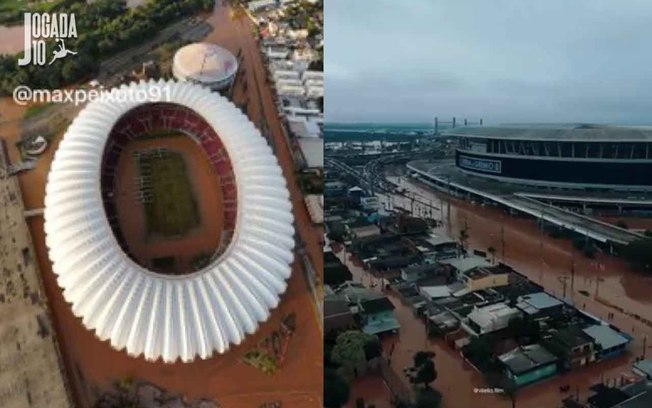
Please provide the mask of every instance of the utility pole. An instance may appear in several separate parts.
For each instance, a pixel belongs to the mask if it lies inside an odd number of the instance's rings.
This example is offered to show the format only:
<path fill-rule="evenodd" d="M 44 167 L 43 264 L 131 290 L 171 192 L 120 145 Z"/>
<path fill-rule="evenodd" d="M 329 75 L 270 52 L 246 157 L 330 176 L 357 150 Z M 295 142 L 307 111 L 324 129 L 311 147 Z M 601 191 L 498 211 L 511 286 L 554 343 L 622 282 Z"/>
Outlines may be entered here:
<path fill-rule="evenodd" d="M 501 223 L 501 243 L 502 257 L 502 261 L 505 262 L 505 236 L 504 223 Z"/>
<path fill-rule="evenodd" d="M 571 275 L 571 300 L 574 292 L 574 285 L 575 267 L 575 261 L 574 256 L 571 263 L 571 271 L 570 269 Z"/>
<path fill-rule="evenodd" d="M 648 334 L 644 335 L 643 344 L 643 352 L 642 359 L 645 359 L 646 355 L 646 345 L 647 339 L 647 335 Z"/>

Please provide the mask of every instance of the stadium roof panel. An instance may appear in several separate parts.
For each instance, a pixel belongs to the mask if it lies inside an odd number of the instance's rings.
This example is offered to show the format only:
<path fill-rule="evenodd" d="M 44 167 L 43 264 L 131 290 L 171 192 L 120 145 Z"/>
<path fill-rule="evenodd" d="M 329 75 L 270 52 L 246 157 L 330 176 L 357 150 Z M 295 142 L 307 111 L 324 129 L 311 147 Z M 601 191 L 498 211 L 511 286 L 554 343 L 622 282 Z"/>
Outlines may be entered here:
<path fill-rule="evenodd" d="M 254 125 L 228 100 L 198 85 L 160 81 L 134 83 L 112 91 L 113 98 L 99 99 L 88 104 L 69 127 L 56 152 L 47 181 L 44 216 L 47 248 L 60 286 L 75 315 L 82 318 L 84 325 L 118 350 L 125 349 L 132 356 L 144 355 L 147 360 L 190 361 L 196 357 L 209 358 L 215 351 L 223 353 L 257 329 L 259 322 L 265 321 L 285 290 L 293 261 L 294 231 L 289 193 L 279 164 L 271 149 Z M 100 176 L 103 153 L 112 128 L 124 114 L 145 103 L 156 103 L 162 100 L 190 108 L 206 120 L 219 136 L 231 159 L 237 186 L 237 217 L 233 239 L 226 250 L 203 269 L 187 275 L 163 275 L 144 268 L 123 252 L 109 223 L 102 201 Z M 147 96 L 147 102 L 118 97 L 120 91 Z"/>
<path fill-rule="evenodd" d="M 599 125 L 556 125 L 547 127 L 541 126 L 516 126 L 486 127 L 464 127 L 445 130 L 443 135 L 456 136 L 462 136 L 493 139 L 535 140 L 550 141 L 592 141 L 623 142 L 627 141 L 636 142 L 652 142 L 652 127 L 603 126 Z"/>

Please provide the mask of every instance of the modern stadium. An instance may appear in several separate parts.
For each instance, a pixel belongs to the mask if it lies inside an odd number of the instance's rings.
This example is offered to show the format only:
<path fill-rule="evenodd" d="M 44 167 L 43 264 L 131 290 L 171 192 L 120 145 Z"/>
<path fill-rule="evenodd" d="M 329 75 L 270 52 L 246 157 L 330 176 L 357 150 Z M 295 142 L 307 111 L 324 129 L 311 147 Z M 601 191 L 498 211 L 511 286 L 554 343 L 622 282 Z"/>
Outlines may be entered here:
<path fill-rule="evenodd" d="M 464 127 L 447 129 L 440 137 L 456 146 L 454 158 L 430 160 L 426 157 L 406 163 L 410 176 L 445 193 L 477 203 L 498 206 L 511 213 L 539 219 L 604 244 L 606 250 L 612 251 L 641 237 L 641 233 L 604 222 L 592 216 L 626 215 L 648 217 L 652 214 L 652 128 L 577 124 L 573 125 L 540 125 L 489 127 Z"/>
<path fill-rule="evenodd" d="M 47 181 L 44 213 L 46 240 L 50 260 L 65 299 L 84 326 L 118 350 L 153 361 L 160 359 L 168 363 L 206 359 L 215 353 L 224 353 L 257 329 L 260 323 L 268 319 L 286 289 L 293 259 L 294 237 L 293 218 L 286 181 L 276 158 L 258 130 L 231 102 L 206 88 L 187 82 L 150 81 L 131 84 L 110 92 L 130 91 L 142 95 L 157 95 L 151 89 L 158 89 L 165 100 L 131 101 L 119 98 L 93 101 L 84 108 L 69 127 L 56 152 Z M 179 262 L 175 257 L 184 250 L 178 239 L 197 224 L 201 195 L 214 188 L 220 204 L 209 209 L 219 226 L 207 229 L 209 234 L 218 234 L 217 244 L 199 263 Z M 171 134 L 182 136 L 207 156 L 213 179 L 184 189 L 178 186 L 200 163 L 183 164 L 170 150 L 152 147 L 136 152 L 125 149 L 130 142 L 146 143 L 152 137 L 164 138 Z M 132 227 L 142 218 L 146 219 L 135 233 L 157 243 L 172 243 L 167 256 L 156 254 L 146 257 L 133 248 L 124 230 Z M 119 161 L 126 156 L 127 161 L 139 163 L 126 178 Z"/>
<path fill-rule="evenodd" d="M 622 127 L 584 125 L 550 127 L 479 127 L 450 129 L 444 135 L 459 137 L 459 143 L 456 153 L 456 165 L 462 171 L 468 174 L 499 181 L 535 186 L 577 189 L 597 189 L 647 191 L 652 190 L 652 128 Z"/>

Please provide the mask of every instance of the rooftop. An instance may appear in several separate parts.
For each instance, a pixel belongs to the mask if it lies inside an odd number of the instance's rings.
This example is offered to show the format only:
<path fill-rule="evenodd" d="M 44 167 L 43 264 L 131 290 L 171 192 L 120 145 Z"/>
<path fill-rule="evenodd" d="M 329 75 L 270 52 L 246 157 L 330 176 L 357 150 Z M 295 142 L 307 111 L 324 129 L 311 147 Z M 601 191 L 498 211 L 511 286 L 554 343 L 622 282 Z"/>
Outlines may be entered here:
<path fill-rule="evenodd" d="M 555 356 L 542 346 L 538 344 L 532 344 L 534 345 L 525 346 L 515 349 L 498 357 L 500 361 L 508 367 L 510 371 L 516 374 L 524 373 L 541 366 L 543 366 L 554 362 L 558 359 Z"/>
<path fill-rule="evenodd" d="M 360 305 L 364 312 L 368 314 L 378 313 L 385 311 L 390 311 L 395 309 L 395 307 L 391 301 L 387 297 L 383 296 L 372 299 L 369 299 L 361 301 Z"/>
<path fill-rule="evenodd" d="M 604 349 L 607 349 L 629 343 L 630 339 L 626 337 L 621 333 L 606 325 L 594 325 L 583 329 L 583 332 L 595 340 L 594 341 Z"/>
<path fill-rule="evenodd" d="M 585 333 L 580 328 L 573 326 L 569 326 L 558 331 L 553 334 L 553 338 L 567 346 L 572 348 L 584 345 L 591 342 L 592 338 Z"/>
<path fill-rule="evenodd" d="M 518 314 L 518 310 L 511 307 L 504 303 L 497 303 L 492 305 L 476 308 L 468 315 L 469 319 L 470 319 L 481 327 L 486 327 L 492 324 L 496 320 L 509 318 Z"/>
<path fill-rule="evenodd" d="M 537 313 L 538 311 L 558 306 L 564 303 L 545 292 L 538 292 L 518 297 L 516 307 L 529 314 Z"/>
<path fill-rule="evenodd" d="M 442 260 L 441 263 L 449 264 L 455 268 L 462 273 L 477 267 L 487 267 L 492 265 L 483 258 L 475 256 L 471 256 L 469 257 L 461 258 L 457 258 Z"/>
<path fill-rule="evenodd" d="M 635 142 L 652 141 L 652 127 L 636 127 L 572 124 L 568 125 L 542 126 L 527 126 L 479 127 L 466 127 L 450 129 L 443 134 L 454 136 L 469 136 L 490 139 L 540 140 L 549 141 L 603 141 L 608 142 L 619 141 L 623 142 L 628 141 Z"/>
<path fill-rule="evenodd" d="M 499 274 L 504 274 L 509 272 L 504 269 L 496 266 L 491 267 L 477 267 L 472 269 L 465 272 L 464 275 L 468 276 L 470 279 L 475 280 L 483 278 L 487 276 Z"/>

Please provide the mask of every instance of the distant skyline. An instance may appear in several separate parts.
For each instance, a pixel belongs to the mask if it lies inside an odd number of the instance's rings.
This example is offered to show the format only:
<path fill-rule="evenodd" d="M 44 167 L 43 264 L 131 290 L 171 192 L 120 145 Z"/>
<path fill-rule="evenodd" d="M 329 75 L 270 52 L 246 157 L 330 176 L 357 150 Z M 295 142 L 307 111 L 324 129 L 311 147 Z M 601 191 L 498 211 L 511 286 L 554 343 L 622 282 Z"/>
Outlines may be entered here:
<path fill-rule="evenodd" d="M 485 124 L 524 122 L 650 124 L 652 119 L 652 2 L 589 0 L 505 1 L 369 0 L 329 0 L 324 2 L 326 20 L 325 31 L 325 113 L 327 122 L 431 122 L 436 115 L 442 120 L 484 118 Z"/>

